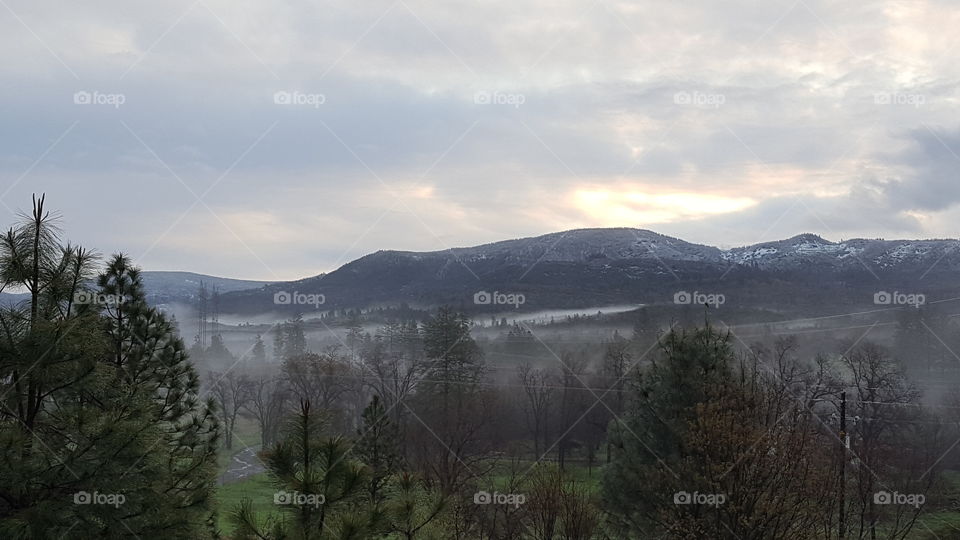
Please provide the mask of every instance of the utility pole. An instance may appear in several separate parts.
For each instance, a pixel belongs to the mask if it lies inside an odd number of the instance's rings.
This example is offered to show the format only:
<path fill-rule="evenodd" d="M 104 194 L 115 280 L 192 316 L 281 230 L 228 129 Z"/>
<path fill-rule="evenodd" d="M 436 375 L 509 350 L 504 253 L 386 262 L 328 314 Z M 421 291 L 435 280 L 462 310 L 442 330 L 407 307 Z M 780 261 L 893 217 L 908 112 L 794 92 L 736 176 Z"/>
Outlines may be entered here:
<path fill-rule="evenodd" d="M 844 540 L 846 536 L 845 507 L 846 464 L 847 456 L 846 410 L 846 391 L 841 392 L 840 413 L 840 430 L 839 434 L 841 445 L 840 477 L 838 538 Z"/>

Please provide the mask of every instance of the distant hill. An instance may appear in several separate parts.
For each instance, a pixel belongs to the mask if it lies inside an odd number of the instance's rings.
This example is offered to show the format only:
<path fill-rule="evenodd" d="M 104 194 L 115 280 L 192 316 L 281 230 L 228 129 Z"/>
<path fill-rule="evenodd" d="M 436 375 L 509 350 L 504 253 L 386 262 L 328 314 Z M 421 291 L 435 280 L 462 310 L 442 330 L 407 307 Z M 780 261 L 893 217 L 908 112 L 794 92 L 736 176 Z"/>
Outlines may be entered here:
<path fill-rule="evenodd" d="M 154 304 L 163 304 L 177 302 L 192 302 L 196 297 L 201 281 L 205 285 L 208 291 L 212 291 L 215 286 L 221 294 L 249 289 L 257 289 L 270 284 L 265 282 L 225 278 L 188 272 L 172 271 L 143 271 L 142 274 L 144 287 L 147 294 L 148 301 Z"/>
<path fill-rule="evenodd" d="M 232 279 L 188 272 L 173 271 L 142 271 L 142 278 L 148 301 L 154 305 L 174 303 L 192 303 L 195 299 L 202 281 L 209 292 L 215 287 L 222 293 L 261 288 L 271 283 L 269 282 Z M 0 293 L 0 306 L 10 305 L 30 298 L 28 293 L 5 293 Z"/>
<path fill-rule="evenodd" d="M 882 291 L 923 292 L 931 299 L 957 294 L 960 259 L 958 240 L 879 240 L 857 239 L 834 243 L 812 234 L 802 234 L 789 239 L 724 250 L 715 247 L 691 243 L 643 229 L 611 228 L 607 229 L 581 229 L 470 247 L 430 252 L 379 251 L 353 261 L 328 274 L 295 281 L 244 287 L 221 296 L 221 310 L 232 313 L 308 313 L 314 309 L 357 308 L 405 303 L 418 308 L 448 303 L 472 312 L 498 312 L 514 307 L 475 301 L 474 295 L 480 291 L 523 294 L 522 310 L 586 307 L 607 304 L 672 302 L 674 293 L 699 291 L 723 294 L 728 305 L 769 306 L 786 311 L 800 311 L 817 303 L 871 305 L 875 293 Z M 318 307 L 284 301 L 293 293 L 322 295 L 324 303 Z"/>

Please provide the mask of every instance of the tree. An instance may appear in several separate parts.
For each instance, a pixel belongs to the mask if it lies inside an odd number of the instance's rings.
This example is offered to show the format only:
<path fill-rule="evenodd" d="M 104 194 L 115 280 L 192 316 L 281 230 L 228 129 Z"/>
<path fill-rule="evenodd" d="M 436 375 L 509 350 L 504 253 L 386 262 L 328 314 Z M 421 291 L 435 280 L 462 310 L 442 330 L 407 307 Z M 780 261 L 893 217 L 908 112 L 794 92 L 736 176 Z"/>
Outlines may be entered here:
<path fill-rule="evenodd" d="M 578 428 L 586 427 L 582 421 L 588 406 L 586 402 L 589 391 L 585 389 L 583 379 L 586 369 L 586 359 L 569 353 L 563 353 L 558 380 L 560 384 L 559 395 L 559 407 L 557 431 L 561 434 L 556 443 L 558 461 L 561 471 L 565 469 L 566 459 L 568 452 L 574 445 L 575 437 L 578 433 Z"/>
<path fill-rule="evenodd" d="M 233 354 L 226 346 L 222 337 L 219 333 L 214 333 L 210 339 L 210 344 L 204 353 L 204 358 L 211 366 L 226 366 L 227 371 L 236 364 L 236 360 Z"/>
<path fill-rule="evenodd" d="M 856 530 L 860 537 L 899 539 L 908 537 L 922 510 L 922 506 L 877 504 L 875 494 L 882 491 L 927 495 L 937 478 L 935 467 L 944 454 L 940 424 L 919 405 L 920 392 L 907 379 L 902 365 L 876 344 L 865 341 L 849 351 L 842 359 L 851 374 L 850 384 L 855 388 L 854 399 L 847 414 L 853 417 L 852 425 L 848 428 L 851 440 L 849 458 L 854 486 L 853 508 Z"/>
<path fill-rule="evenodd" d="M 278 540 L 288 538 L 319 540 L 330 538 L 367 538 L 378 527 L 380 515 L 371 508 L 360 505 L 368 479 L 368 469 L 350 456 L 350 447 L 343 438 L 322 438 L 321 416 L 316 414 L 308 401 L 302 401 L 297 414 L 291 421 L 284 439 L 269 451 L 266 457 L 267 467 L 279 490 L 274 496 L 274 502 L 280 505 L 290 519 L 281 521 L 261 520 L 253 510 L 252 503 L 248 498 L 234 510 L 232 517 L 238 528 L 234 536 L 239 539 L 267 539 Z"/>
<path fill-rule="evenodd" d="M 221 419 L 224 438 L 224 446 L 228 451 L 233 448 L 234 431 L 238 415 L 247 405 L 252 389 L 252 382 L 244 375 L 238 375 L 232 371 L 224 372 L 209 372 L 209 391 L 218 405 L 218 412 Z"/>
<path fill-rule="evenodd" d="M 554 395 L 555 386 L 548 371 L 541 368 L 533 368 L 530 363 L 524 363 L 518 369 L 517 376 L 523 388 L 524 396 L 523 406 L 525 419 L 533 440 L 536 459 L 541 459 L 541 449 L 546 450 L 548 445 L 547 441 L 549 430 L 550 413 Z"/>
<path fill-rule="evenodd" d="M 296 317 L 286 322 L 283 327 L 284 347 L 284 357 L 289 358 L 301 356 L 308 352 L 307 343 L 303 326 L 303 319 L 301 314 Z"/>
<path fill-rule="evenodd" d="M 116 255 L 96 281 L 96 291 L 85 288 L 95 272 L 93 254 L 80 248 L 61 244 L 55 221 L 45 209 L 43 197 L 35 199 L 32 212 L 0 239 L 0 289 L 17 286 L 31 293 L 28 301 L 0 312 L 0 519 L 0 536 L 7 538 L 37 538 L 55 536 L 97 537 L 124 531 L 143 537 L 200 537 L 212 513 L 210 495 L 214 480 L 218 427 L 210 404 L 199 401 L 198 378 L 169 319 L 145 303 L 139 272 L 124 255 Z"/>
<path fill-rule="evenodd" d="M 352 419 L 344 415 L 344 397 L 350 389 L 349 380 L 352 372 L 347 361 L 338 354 L 335 349 L 321 354 L 310 353 L 288 356 L 283 365 L 283 372 L 290 390 L 298 399 L 310 401 L 317 413 L 325 415 L 326 424 L 336 432 L 342 434 L 351 432 L 346 427 Z"/>
<path fill-rule="evenodd" d="M 287 396 L 289 388 L 284 378 L 280 377 L 261 376 L 256 379 L 250 381 L 248 397 L 243 404 L 245 410 L 253 416 L 259 425 L 261 436 L 261 441 L 264 448 L 269 447 L 278 441 L 279 429 L 288 406 Z"/>
<path fill-rule="evenodd" d="M 644 535 L 656 524 L 658 511 L 667 503 L 668 497 L 664 490 L 650 489 L 650 471 L 667 463 L 674 463 L 683 458 L 680 451 L 684 427 L 693 421 L 695 406 L 708 400 L 708 388 L 729 380 L 730 368 L 728 364 L 730 355 L 729 336 L 718 333 L 709 327 L 690 331 L 671 331 L 660 342 L 660 359 L 652 362 L 648 369 L 631 378 L 631 395 L 623 416 L 622 429 L 610 429 L 614 457 L 605 470 L 602 485 L 603 496 L 613 524 L 620 532 Z"/>
<path fill-rule="evenodd" d="M 373 340 L 361 350 L 360 359 L 365 381 L 372 392 L 378 396 L 386 409 L 390 411 L 400 439 L 399 443 L 401 455 L 406 459 L 409 455 L 407 443 L 409 407 L 408 400 L 416 391 L 418 383 L 423 376 L 427 367 L 423 352 L 423 344 L 420 329 L 414 321 L 404 323 L 396 322 L 387 324 L 378 330 Z"/>
<path fill-rule="evenodd" d="M 370 469 L 368 495 L 371 502 L 378 505 L 382 503 L 384 498 L 383 490 L 388 480 L 399 471 L 403 461 L 398 448 L 399 436 L 379 398 L 375 395 L 362 414 L 362 425 L 357 434 L 358 438 L 355 449 L 356 454 Z"/>
<path fill-rule="evenodd" d="M 258 333 L 255 339 L 254 345 L 252 349 L 252 357 L 257 366 L 263 365 L 266 361 L 266 348 L 261 334 Z"/>
<path fill-rule="evenodd" d="M 419 479 L 410 473 L 404 472 L 399 474 L 394 483 L 390 498 L 386 501 L 385 510 L 386 531 L 407 540 L 414 540 L 419 537 L 438 538 L 446 531 L 430 531 L 431 526 L 439 521 L 444 512 L 448 507 L 449 499 L 441 494 L 433 491 Z M 433 533 L 420 535 L 425 531 Z"/>
<path fill-rule="evenodd" d="M 418 420 L 415 449 L 415 459 L 420 470 L 425 471 L 428 482 L 435 482 L 443 494 L 457 492 L 469 475 L 489 465 L 482 464 L 491 442 L 484 431 L 493 417 L 493 403 L 481 386 L 485 371 L 481 351 L 471 336 L 469 318 L 444 306 L 424 325 L 423 334 L 427 366 L 423 380 L 419 383 L 415 400 L 416 416 Z"/>
<path fill-rule="evenodd" d="M 663 338 L 659 357 L 632 379 L 622 430 L 611 431 L 615 450 L 614 459 L 605 472 L 602 489 L 614 530 L 620 534 L 687 538 L 794 539 L 831 537 L 835 526 L 840 461 L 834 451 L 836 438 L 820 417 L 830 412 L 830 404 L 822 400 L 824 388 L 834 388 L 830 371 L 819 360 L 810 367 L 792 357 L 793 340 L 778 340 L 773 354 L 759 348 L 747 356 L 737 358 L 729 344 L 730 334 L 719 333 L 708 326 L 690 331 L 672 331 Z"/>

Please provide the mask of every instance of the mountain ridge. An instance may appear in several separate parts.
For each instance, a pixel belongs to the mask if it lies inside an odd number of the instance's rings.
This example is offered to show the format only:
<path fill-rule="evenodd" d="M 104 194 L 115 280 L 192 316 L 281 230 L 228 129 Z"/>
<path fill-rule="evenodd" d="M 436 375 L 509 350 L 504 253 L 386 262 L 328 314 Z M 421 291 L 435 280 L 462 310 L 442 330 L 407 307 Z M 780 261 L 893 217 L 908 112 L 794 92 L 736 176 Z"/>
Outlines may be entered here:
<path fill-rule="evenodd" d="M 529 308 L 567 307 L 602 302 L 648 302 L 678 288 L 710 286 L 735 290 L 745 299 L 776 282 L 786 289 L 813 287 L 849 298 L 852 289 L 878 290 L 876 281 L 909 286 L 910 278 L 928 277 L 927 288 L 944 287 L 948 282 L 944 274 L 960 271 L 957 240 L 891 240 L 858 238 L 833 242 L 810 232 L 788 238 L 726 249 L 686 241 L 644 229 L 620 228 L 586 228 L 436 251 L 379 250 L 349 262 L 332 272 L 291 282 L 270 283 L 258 289 L 229 292 L 222 296 L 224 310 L 297 312 L 310 311 L 303 306 L 273 303 L 273 294 L 294 292 L 324 296 L 324 305 L 311 305 L 312 310 L 364 308 L 405 303 L 424 306 L 451 303 L 469 310 L 490 308 L 471 302 L 476 291 L 512 291 L 526 295 Z"/>

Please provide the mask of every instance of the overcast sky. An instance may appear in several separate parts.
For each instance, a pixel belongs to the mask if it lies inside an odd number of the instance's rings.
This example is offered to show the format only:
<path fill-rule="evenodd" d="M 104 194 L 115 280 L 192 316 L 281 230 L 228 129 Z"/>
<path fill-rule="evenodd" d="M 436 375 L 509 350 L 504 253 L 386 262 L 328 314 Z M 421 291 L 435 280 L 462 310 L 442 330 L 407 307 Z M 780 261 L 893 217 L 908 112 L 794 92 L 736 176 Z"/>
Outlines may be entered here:
<path fill-rule="evenodd" d="M 329 1 L 167 0 L 161 2 L 0 0 L 0 214 L 8 225 L 34 192 L 47 192 L 49 205 L 61 212 L 67 238 L 107 253 L 123 250 L 147 269 L 187 270 L 239 278 L 278 280 L 317 274 L 379 249 L 436 250 L 583 227 L 643 227 L 698 243 L 730 247 L 814 232 L 829 239 L 957 237 L 960 196 L 960 61 L 960 8 L 955 1 L 692 0 L 680 2 L 563 1 L 333 0 Z"/>

